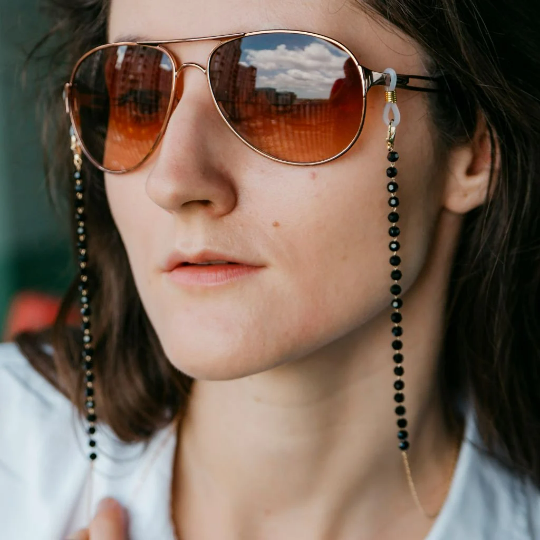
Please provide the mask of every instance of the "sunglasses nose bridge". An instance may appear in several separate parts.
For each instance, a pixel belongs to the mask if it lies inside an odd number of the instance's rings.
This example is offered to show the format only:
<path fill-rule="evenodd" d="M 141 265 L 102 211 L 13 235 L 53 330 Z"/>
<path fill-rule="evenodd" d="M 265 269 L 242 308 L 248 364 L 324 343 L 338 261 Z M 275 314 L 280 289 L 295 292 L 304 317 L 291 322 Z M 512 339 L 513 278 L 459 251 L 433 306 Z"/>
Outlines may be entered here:
<path fill-rule="evenodd" d="M 196 63 L 192 63 L 190 62 L 188 63 L 184 63 L 180 65 L 177 71 L 178 75 L 179 74 L 186 68 L 191 67 L 198 68 L 202 73 L 206 75 L 206 68 Z"/>

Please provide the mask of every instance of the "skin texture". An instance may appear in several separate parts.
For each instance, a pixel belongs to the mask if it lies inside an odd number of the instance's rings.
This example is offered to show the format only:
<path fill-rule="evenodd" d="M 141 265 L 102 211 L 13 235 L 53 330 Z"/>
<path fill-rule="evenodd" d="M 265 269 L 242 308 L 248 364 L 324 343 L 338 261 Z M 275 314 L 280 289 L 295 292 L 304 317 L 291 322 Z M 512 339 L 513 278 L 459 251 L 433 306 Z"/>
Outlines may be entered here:
<path fill-rule="evenodd" d="M 125 244 L 142 302 L 172 364 L 196 379 L 176 458 L 173 486 L 175 522 L 183 540 L 260 540 L 267 539 L 324 540 L 418 539 L 424 537 L 434 524 L 417 510 L 409 492 L 397 443 L 392 384 L 394 380 L 391 344 L 388 202 L 383 88 L 369 91 L 366 122 L 360 139 L 348 153 L 331 163 L 313 167 L 298 167 L 276 163 L 253 152 L 230 132 L 216 111 L 204 75 L 197 69 L 185 70 L 183 95 L 157 151 L 140 169 L 122 176 L 106 175 L 106 188 L 113 216 Z M 485 131 L 481 128 L 472 142 L 437 158 L 434 132 L 422 94 L 397 90 L 402 120 L 397 133 L 401 236 L 405 385 L 411 465 L 419 496 L 428 512 L 443 504 L 457 444 L 444 429 L 435 383 L 435 367 L 440 346 L 447 281 L 463 215 L 486 199 L 490 150 Z M 324 0 L 296 1 L 198 0 L 113 0 L 109 32 L 110 42 L 130 34 L 155 39 L 203 36 L 270 28 L 287 28 L 317 32 L 338 39 L 351 49 L 363 65 L 380 72 L 391 66 L 399 73 L 426 74 L 420 50 L 404 36 L 380 24 L 349 4 Z M 172 283 L 161 270 L 166 258 L 175 248 L 193 253 L 205 248 L 220 250 L 265 267 L 257 276 L 214 289 L 186 289 Z M 204 64 L 215 41 L 169 46 L 181 61 Z"/>

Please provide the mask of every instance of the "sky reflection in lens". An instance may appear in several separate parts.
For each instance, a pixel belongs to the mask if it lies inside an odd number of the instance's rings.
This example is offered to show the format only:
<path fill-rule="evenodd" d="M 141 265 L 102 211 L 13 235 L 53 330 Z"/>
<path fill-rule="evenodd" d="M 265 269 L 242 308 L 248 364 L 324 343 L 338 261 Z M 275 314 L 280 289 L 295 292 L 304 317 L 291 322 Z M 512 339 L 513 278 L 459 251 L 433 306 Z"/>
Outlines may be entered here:
<path fill-rule="evenodd" d="M 363 114 L 363 94 L 361 77 L 354 61 L 345 51 L 329 42 L 312 36 L 282 33 L 278 34 L 262 34 L 230 41 L 215 52 L 210 65 L 210 79 L 218 105 L 236 132 L 254 147 L 279 159 L 301 163 L 322 161 L 338 154 L 348 146 L 357 134 Z"/>

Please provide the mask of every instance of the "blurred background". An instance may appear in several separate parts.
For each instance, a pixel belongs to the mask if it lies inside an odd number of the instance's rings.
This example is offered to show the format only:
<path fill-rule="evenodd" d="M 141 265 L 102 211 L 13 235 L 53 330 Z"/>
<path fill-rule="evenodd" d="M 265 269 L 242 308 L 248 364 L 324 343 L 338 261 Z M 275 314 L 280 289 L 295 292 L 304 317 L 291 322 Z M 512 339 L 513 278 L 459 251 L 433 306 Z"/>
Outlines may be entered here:
<path fill-rule="evenodd" d="M 28 328 L 38 328 L 51 323 L 56 313 L 58 302 L 76 268 L 72 266 L 67 227 L 55 213 L 47 197 L 39 123 L 36 118 L 38 92 L 41 74 L 39 64 L 31 63 L 26 69 L 26 84 L 23 84 L 23 69 L 27 54 L 47 30 L 48 20 L 40 10 L 39 0 L 0 0 L 0 340 L 9 340 L 16 331 Z"/>

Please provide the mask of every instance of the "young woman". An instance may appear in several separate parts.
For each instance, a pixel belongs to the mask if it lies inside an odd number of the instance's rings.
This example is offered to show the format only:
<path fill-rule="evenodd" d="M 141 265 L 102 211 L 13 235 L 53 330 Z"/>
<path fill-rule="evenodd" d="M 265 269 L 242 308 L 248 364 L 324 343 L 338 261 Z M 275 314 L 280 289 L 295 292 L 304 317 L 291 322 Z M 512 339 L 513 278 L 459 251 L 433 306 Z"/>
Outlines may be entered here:
<path fill-rule="evenodd" d="M 0 349 L 0 411 L 3 433 L 0 474 L 2 538 L 133 540 L 418 540 L 540 539 L 540 352 L 539 325 L 540 81 L 539 14 L 523 1 L 311 0 L 305 2 L 226 0 L 72 0 L 56 3 L 58 22 L 53 31 L 64 37 L 50 129 L 46 141 L 60 153 L 49 179 L 56 198 L 67 200 L 79 268 L 53 332 L 22 335 Z M 65 319 L 80 300 L 81 328 L 70 328 Z"/>

